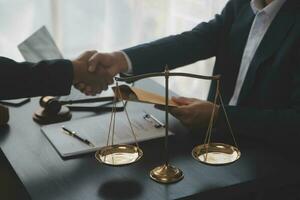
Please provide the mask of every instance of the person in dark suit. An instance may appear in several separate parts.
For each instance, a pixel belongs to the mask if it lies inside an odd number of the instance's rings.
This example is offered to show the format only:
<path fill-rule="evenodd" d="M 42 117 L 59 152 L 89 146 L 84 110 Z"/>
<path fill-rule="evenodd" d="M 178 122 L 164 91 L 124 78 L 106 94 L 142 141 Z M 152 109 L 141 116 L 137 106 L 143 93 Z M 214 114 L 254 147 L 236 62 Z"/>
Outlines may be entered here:
<path fill-rule="evenodd" d="M 156 41 L 132 47 L 124 50 L 111 53 L 97 53 L 90 58 L 90 71 L 97 71 L 97 67 L 102 66 L 109 68 L 112 77 L 120 72 L 131 72 L 136 75 L 150 72 L 162 71 L 166 64 L 172 69 L 215 56 L 216 58 L 213 74 L 221 74 L 221 91 L 227 112 L 235 132 L 240 135 L 246 135 L 264 140 L 274 144 L 284 144 L 282 137 L 289 138 L 289 142 L 299 140 L 292 140 L 299 138 L 300 106 L 300 0 L 230 0 L 225 7 L 220 15 L 216 15 L 211 21 L 201 23 L 190 31 L 160 39 Z M 212 112 L 213 103 L 212 102 L 216 87 L 214 81 L 211 86 L 207 101 L 187 98 L 174 98 L 182 107 L 171 110 L 172 114 L 188 126 L 195 125 L 201 127 L 206 126 Z M 216 128 L 221 130 L 226 127 L 223 110 L 218 109 Z"/>
<path fill-rule="evenodd" d="M 112 82 L 112 78 L 109 78 L 104 69 L 99 73 L 88 73 L 88 59 L 97 51 L 87 51 L 73 61 L 67 60 L 47 60 L 36 63 L 27 63 L 29 62 L 18 63 L 10 59 L 4 57 L 0 57 L 0 100 L 8 99 L 12 99 L 24 97 L 45 96 L 51 95 L 54 96 L 69 95 L 72 84 L 76 85 L 80 90 L 83 83 L 88 87 L 85 90 L 85 94 L 89 95 L 93 95 L 100 92 L 104 89 L 106 89 L 108 84 Z"/>
<path fill-rule="evenodd" d="M 276 153 L 281 153 L 287 157 L 291 156 L 291 161 L 297 160 L 298 144 L 300 136 L 300 0 L 229 0 L 222 13 L 210 21 L 201 23 L 190 31 L 160 39 L 156 41 L 136 46 L 120 51 L 109 53 L 99 53 L 92 56 L 90 60 L 90 71 L 95 72 L 101 67 L 107 67 L 111 76 L 121 72 L 130 72 L 135 75 L 152 72 L 163 71 L 166 64 L 172 69 L 215 56 L 216 58 L 213 75 L 221 74 L 221 90 L 226 110 L 235 134 L 239 137 L 243 136 L 256 138 L 275 146 Z M 171 110 L 172 114 L 189 127 L 194 126 L 200 128 L 207 126 L 213 107 L 213 99 L 216 89 L 216 83 L 212 82 L 207 101 L 181 97 L 172 99 L 182 106 Z M 246 194 L 236 199 L 300 199 L 299 184 L 291 184 L 275 189 L 271 189 L 267 191 L 258 191 L 250 195 Z M 223 111 L 217 106 L 217 121 L 215 125 L 216 130 L 222 132 L 227 130 L 226 121 Z M 295 179 L 300 176 L 295 173 Z"/>

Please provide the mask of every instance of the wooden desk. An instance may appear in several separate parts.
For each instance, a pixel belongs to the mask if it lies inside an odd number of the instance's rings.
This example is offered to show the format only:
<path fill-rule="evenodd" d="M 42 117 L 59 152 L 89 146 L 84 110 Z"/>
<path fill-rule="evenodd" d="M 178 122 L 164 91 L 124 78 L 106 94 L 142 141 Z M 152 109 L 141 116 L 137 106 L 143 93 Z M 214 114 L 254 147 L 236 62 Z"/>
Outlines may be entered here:
<path fill-rule="evenodd" d="M 238 136 L 242 154 L 241 159 L 232 165 L 215 167 L 202 164 L 192 159 L 191 152 L 193 146 L 203 142 L 203 134 L 190 135 L 175 119 L 171 118 L 171 128 L 177 135 L 170 138 L 170 162 L 184 171 L 184 179 L 177 183 L 169 185 L 158 184 L 149 178 L 149 170 L 163 163 L 163 140 L 159 139 L 140 143 L 145 155 L 139 162 L 133 165 L 122 167 L 109 167 L 98 163 L 94 158 L 94 153 L 66 160 L 60 157 L 41 131 L 39 125 L 32 121 L 32 112 L 37 109 L 38 98 L 19 108 L 10 108 L 11 117 L 9 127 L 0 131 L 0 143 L 3 151 L 26 188 L 32 199 L 41 200 L 75 200 L 122 199 L 141 199 L 146 200 L 173 199 L 186 197 L 190 199 L 195 194 L 197 198 L 204 197 L 216 198 L 220 196 L 224 199 L 233 195 L 238 195 L 237 192 L 252 191 L 286 183 L 296 179 L 293 175 L 297 168 L 264 144 L 250 140 L 244 141 Z M 164 117 L 163 112 L 155 110 L 152 105 L 129 103 L 127 110 L 141 109 L 146 110 L 162 120 Z M 163 88 L 150 80 L 138 82 L 143 88 L 163 94 Z M 95 113 L 87 112 L 74 112 L 72 119 L 95 115 Z"/>

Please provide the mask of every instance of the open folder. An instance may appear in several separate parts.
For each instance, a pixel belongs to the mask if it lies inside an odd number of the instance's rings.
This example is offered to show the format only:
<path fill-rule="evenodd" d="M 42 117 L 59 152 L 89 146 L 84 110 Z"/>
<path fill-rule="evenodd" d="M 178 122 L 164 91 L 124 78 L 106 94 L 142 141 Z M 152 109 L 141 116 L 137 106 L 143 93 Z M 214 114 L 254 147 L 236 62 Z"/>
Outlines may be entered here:
<path fill-rule="evenodd" d="M 67 157 L 86 153 L 95 151 L 107 145 L 107 140 L 110 121 L 110 113 L 106 113 L 98 116 L 92 117 L 60 123 L 44 126 L 42 127 L 42 131 L 59 154 L 63 157 Z M 157 121 L 151 119 L 147 117 L 149 114 L 142 111 L 137 112 L 130 112 L 129 117 L 138 142 L 148 140 L 165 136 L 165 128 L 162 126 L 157 126 Z M 134 138 L 124 112 L 116 114 L 116 123 L 114 144 L 127 144 L 135 142 Z M 63 125 L 66 128 L 76 132 L 81 137 L 92 143 L 96 147 L 92 147 L 81 141 L 71 136 L 64 133 L 62 129 Z M 169 131 L 169 135 L 173 135 L 173 133 Z"/>
<path fill-rule="evenodd" d="M 121 85 L 117 88 L 118 87 L 114 87 L 112 88 L 117 98 L 130 101 L 133 101 L 145 103 L 160 105 L 162 106 L 165 105 L 165 97 L 159 95 L 151 92 L 145 91 L 145 90 L 134 87 L 131 87 L 127 85 Z M 178 105 L 173 100 L 169 99 L 168 101 L 168 105 L 171 107 L 177 107 Z"/>

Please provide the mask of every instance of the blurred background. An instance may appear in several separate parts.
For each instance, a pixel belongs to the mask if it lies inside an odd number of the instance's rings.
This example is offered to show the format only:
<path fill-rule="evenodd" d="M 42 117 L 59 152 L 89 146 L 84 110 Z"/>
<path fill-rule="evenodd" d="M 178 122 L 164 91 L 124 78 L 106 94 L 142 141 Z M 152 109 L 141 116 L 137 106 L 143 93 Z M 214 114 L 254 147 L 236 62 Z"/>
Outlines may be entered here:
<path fill-rule="evenodd" d="M 24 60 L 16 47 L 29 36 L 43 25 L 47 27 L 65 58 L 71 59 L 77 57 L 82 51 L 94 49 L 103 52 L 108 51 L 120 50 L 137 44 L 151 41 L 172 34 L 176 34 L 191 29 L 201 22 L 213 18 L 215 14 L 220 13 L 222 9 L 228 0 L 87 0 L 0 0 L 0 56 L 5 56 L 20 61 Z M 209 81 L 197 80 L 174 77 L 170 79 L 170 88 L 178 94 L 184 96 L 206 99 L 210 83 Z M 211 75 L 214 59 L 200 61 L 191 65 L 176 69 L 176 71 L 181 71 L 205 75 Z M 159 78 L 154 80 L 163 85 L 163 79 Z"/>

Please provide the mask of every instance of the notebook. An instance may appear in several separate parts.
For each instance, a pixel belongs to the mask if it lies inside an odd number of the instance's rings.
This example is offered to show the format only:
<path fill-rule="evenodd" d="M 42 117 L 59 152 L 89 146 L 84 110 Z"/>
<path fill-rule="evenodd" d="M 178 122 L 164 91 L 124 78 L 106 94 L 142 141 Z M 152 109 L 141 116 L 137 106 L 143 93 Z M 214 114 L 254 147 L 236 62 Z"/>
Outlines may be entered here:
<path fill-rule="evenodd" d="M 42 131 L 56 150 L 62 157 L 67 157 L 95 151 L 106 146 L 111 115 L 111 112 L 97 116 L 91 117 L 55 124 L 43 126 L 41 129 Z M 142 111 L 138 112 L 133 112 L 129 113 L 130 120 L 138 142 L 159 138 L 165 136 L 165 128 L 162 126 L 157 126 L 156 121 L 155 121 L 145 117 L 148 113 Z M 118 112 L 116 115 L 116 123 L 114 144 L 127 144 L 134 143 L 135 141 L 128 122 L 124 112 Z M 92 147 L 77 139 L 69 135 L 65 134 L 62 130 L 62 126 L 77 132 L 80 137 L 88 140 L 96 146 Z M 173 135 L 173 133 L 169 131 L 169 135 Z"/>

